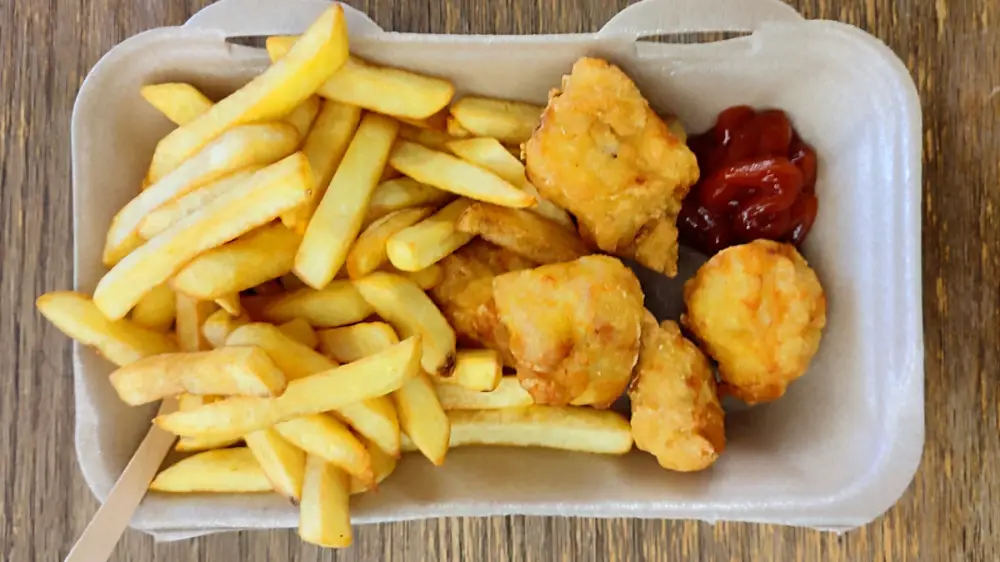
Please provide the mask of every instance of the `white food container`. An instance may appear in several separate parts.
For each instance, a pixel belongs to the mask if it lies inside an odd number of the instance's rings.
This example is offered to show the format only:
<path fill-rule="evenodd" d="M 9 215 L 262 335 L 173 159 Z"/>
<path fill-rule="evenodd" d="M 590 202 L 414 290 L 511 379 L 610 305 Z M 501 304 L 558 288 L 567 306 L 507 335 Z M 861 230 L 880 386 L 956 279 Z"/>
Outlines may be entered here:
<path fill-rule="evenodd" d="M 626 8 L 595 34 L 524 36 L 468 36 L 389 33 L 347 5 L 352 51 L 373 61 L 448 78 L 464 93 L 545 103 L 547 93 L 580 55 L 602 56 L 623 67 L 658 111 L 676 113 L 691 132 L 708 129 L 721 109 L 738 104 L 783 108 L 820 156 L 819 215 L 804 252 L 822 280 L 828 296 L 829 324 L 811 370 L 778 402 L 728 413 L 726 452 L 712 469 L 695 475 L 663 471 L 650 455 L 636 451 L 622 458 L 544 450 L 468 448 L 452 450 L 443 469 L 409 455 L 376 493 L 355 497 L 351 513 L 356 523 L 448 516 L 481 516 L 509 514 L 759 521 L 840 530 L 864 524 L 888 509 L 904 491 L 917 468 L 923 444 L 923 363 L 920 230 L 920 105 L 907 69 L 882 43 L 854 27 L 830 21 L 806 21 L 779 0 L 646 0 Z M 300 33 L 328 4 L 324 1 L 223 0 L 202 10 L 181 27 L 154 29 L 130 38 L 103 57 L 84 82 L 74 107 L 72 133 L 76 289 L 91 293 L 102 275 L 101 249 L 112 215 L 137 193 L 155 144 L 172 126 L 138 95 L 141 85 L 187 80 L 216 98 L 240 86 L 269 63 L 264 51 L 227 43 L 226 37 Z M 91 350 L 75 346 L 76 450 L 87 485 L 103 500 L 147 430 L 154 408 L 132 408 L 121 403 L 106 378 L 113 366 Z M 221 530 L 296 526 L 298 509 L 276 495 L 149 495 L 131 525 L 166 540 Z M 638 41 L 644 37 L 696 31 L 749 31 L 752 35 L 719 43 L 684 45 Z M 676 282 L 647 295 L 649 300 L 676 307 Z"/>

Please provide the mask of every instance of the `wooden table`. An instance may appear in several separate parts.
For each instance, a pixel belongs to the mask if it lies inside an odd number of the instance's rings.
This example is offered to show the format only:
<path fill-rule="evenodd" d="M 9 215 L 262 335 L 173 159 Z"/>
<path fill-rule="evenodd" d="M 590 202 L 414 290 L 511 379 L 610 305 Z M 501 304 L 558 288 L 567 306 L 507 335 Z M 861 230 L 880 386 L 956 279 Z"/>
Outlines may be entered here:
<path fill-rule="evenodd" d="M 358 528 L 353 549 L 334 554 L 305 545 L 290 531 L 229 534 L 158 546 L 146 535 L 128 531 L 115 556 L 120 560 L 501 560 L 820 560 L 951 561 L 1000 559 L 1000 376 L 1000 255 L 997 213 L 1000 208 L 1000 7 L 998 0 L 797 0 L 792 3 L 810 18 L 831 18 L 857 25 L 887 42 L 906 62 L 921 91 L 924 115 L 924 253 L 927 447 L 917 477 L 897 506 L 872 524 L 843 536 L 772 526 L 688 522 L 529 518 L 449 519 Z M 205 3 L 201 0 L 6 0 L 0 4 L 0 269 L 0 478 L 0 561 L 54 560 L 64 556 L 97 507 L 77 469 L 73 446 L 70 343 L 35 313 L 32 302 L 41 292 L 72 286 L 69 125 L 74 96 L 88 70 L 117 42 L 148 28 L 179 24 Z M 626 4 L 626 0 L 517 0 L 418 2 L 372 0 L 353 2 L 388 30 L 444 33 L 548 33 L 593 31 Z"/>

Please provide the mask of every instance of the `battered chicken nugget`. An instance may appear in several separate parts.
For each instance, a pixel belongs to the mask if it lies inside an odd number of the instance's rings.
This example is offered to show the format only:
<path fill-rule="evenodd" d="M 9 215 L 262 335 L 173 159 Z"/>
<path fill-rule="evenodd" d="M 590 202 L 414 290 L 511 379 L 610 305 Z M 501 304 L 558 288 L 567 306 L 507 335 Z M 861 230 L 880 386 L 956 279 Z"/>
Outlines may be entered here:
<path fill-rule="evenodd" d="M 515 360 L 519 380 L 537 404 L 558 405 L 592 405 L 596 408 L 607 408 L 625 391 L 638 355 L 644 296 L 635 275 L 617 259 L 605 256 L 587 256 L 571 262 L 542 266 L 532 270 L 509 273 L 496 277 L 493 282 L 494 297 L 500 320 L 509 334 L 510 350 Z"/>
<path fill-rule="evenodd" d="M 790 383 L 804 374 L 819 345 L 822 330 L 826 322 L 826 299 L 817 276 L 793 246 L 759 239 L 746 245 L 730 247 L 711 258 L 685 285 L 685 302 L 688 312 L 681 318 L 684 325 L 699 339 L 707 353 L 718 361 L 721 381 L 720 392 L 732 394 L 750 404 L 774 400 L 782 396 Z"/>
<path fill-rule="evenodd" d="M 654 271 L 660 272 L 669 277 L 677 276 L 679 251 L 678 240 L 678 230 L 676 224 L 676 216 L 672 215 L 654 219 L 645 225 L 639 232 L 635 240 L 617 255 L 633 259 L 644 266 Z"/>
<path fill-rule="evenodd" d="M 661 466 L 667 469 L 686 472 L 702 470 L 714 463 L 725 447 L 724 414 L 719 402 L 714 376 L 708 360 L 694 344 L 683 337 L 676 323 L 667 320 L 658 326 L 653 315 L 646 311 L 643 319 L 641 347 L 633 381 L 628 390 L 632 410 L 631 425 L 633 438 L 637 447 L 654 455 Z"/>
<path fill-rule="evenodd" d="M 508 250 L 503 249 L 481 239 L 475 239 L 439 262 L 443 272 L 442 281 L 429 292 L 455 332 L 461 345 L 492 349 L 500 353 L 505 365 L 513 367 L 515 363 L 509 349 L 507 332 L 499 321 L 493 299 L 493 280 L 496 275 L 513 271 L 532 268 L 535 264 Z"/>
<path fill-rule="evenodd" d="M 525 146 L 528 176 L 544 197 L 577 216 L 582 236 L 607 253 L 620 253 L 632 244 L 641 228 L 649 222 L 662 217 L 674 224 L 684 196 L 700 176 L 695 156 L 656 114 L 631 80 L 617 67 L 599 59 L 583 58 L 575 62 L 571 74 L 563 77 L 562 90 L 553 90 L 539 127 Z"/>

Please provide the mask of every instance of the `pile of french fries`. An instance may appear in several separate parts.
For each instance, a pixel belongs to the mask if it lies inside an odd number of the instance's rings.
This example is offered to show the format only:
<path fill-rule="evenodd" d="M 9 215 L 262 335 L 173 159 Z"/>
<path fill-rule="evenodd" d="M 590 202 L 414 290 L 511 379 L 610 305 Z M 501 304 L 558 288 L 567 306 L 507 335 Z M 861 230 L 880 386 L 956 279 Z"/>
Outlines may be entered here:
<path fill-rule="evenodd" d="M 188 83 L 144 86 L 142 96 L 178 126 L 159 142 L 141 190 L 113 219 L 102 256 L 108 269 L 92 297 L 74 292 L 49 292 L 36 301 L 41 313 L 69 336 L 94 349 L 118 367 L 109 380 L 123 401 L 131 405 L 177 399 L 177 411 L 157 416 L 154 424 L 179 436 L 175 449 L 193 454 L 160 472 L 150 489 L 162 492 L 278 492 L 301 506 L 299 535 L 310 543 L 336 548 L 351 545 L 349 495 L 373 490 L 393 472 L 401 451 L 414 450 L 441 466 L 449 448 L 468 445 L 536 446 L 619 455 L 633 446 L 627 420 L 610 411 L 536 406 L 514 376 L 505 376 L 496 351 L 456 348 L 456 334 L 426 292 L 442 279 L 438 261 L 477 236 L 517 245 L 507 231 L 488 226 L 508 219 L 568 243 L 546 242 L 558 260 L 583 251 L 572 236 L 559 236 L 574 226 L 568 214 L 537 196 L 516 153 L 538 123 L 542 108 L 521 103 L 468 97 L 453 103 L 454 87 L 444 80 L 371 64 L 349 54 L 346 23 L 339 5 L 323 13 L 301 37 L 271 37 L 266 44 L 274 65 L 233 94 L 215 104 Z"/>

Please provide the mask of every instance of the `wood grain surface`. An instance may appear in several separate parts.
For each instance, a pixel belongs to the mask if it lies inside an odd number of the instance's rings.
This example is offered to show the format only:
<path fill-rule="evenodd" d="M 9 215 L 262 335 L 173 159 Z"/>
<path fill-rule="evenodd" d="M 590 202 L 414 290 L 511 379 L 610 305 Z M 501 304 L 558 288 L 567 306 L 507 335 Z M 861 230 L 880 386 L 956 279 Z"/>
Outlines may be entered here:
<path fill-rule="evenodd" d="M 354 548 L 341 552 L 323 551 L 303 544 L 291 531 L 234 533 L 159 546 L 142 533 L 127 532 L 114 559 L 151 561 L 312 560 L 400 561 L 405 560 L 623 560 L 842 560 L 929 561 L 1000 560 L 1000 376 L 1000 283 L 1000 51 L 1000 2 L 993 0 L 796 0 L 791 3 L 809 18 L 830 18 L 856 25 L 884 40 L 907 64 L 921 92 L 925 126 L 923 270 L 926 349 L 926 445 L 919 473 L 899 503 L 875 523 L 842 535 L 773 526 L 689 522 L 512 517 L 438 520 L 357 528 Z M 44 291 L 71 287 L 70 115 L 75 95 L 87 71 L 115 44 L 145 29 L 180 24 L 206 2 L 197 0 L 2 0 L 0 8 L 0 390 L 0 561 L 57 560 L 64 556 L 97 507 L 77 469 L 73 443 L 70 343 L 35 313 L 32 301 Z M 594 31 L 628 2 L 621 0 L 448 0 L 427 2 L 352 1 L 387 30 L 442 33 L 549 33 Z"/>

